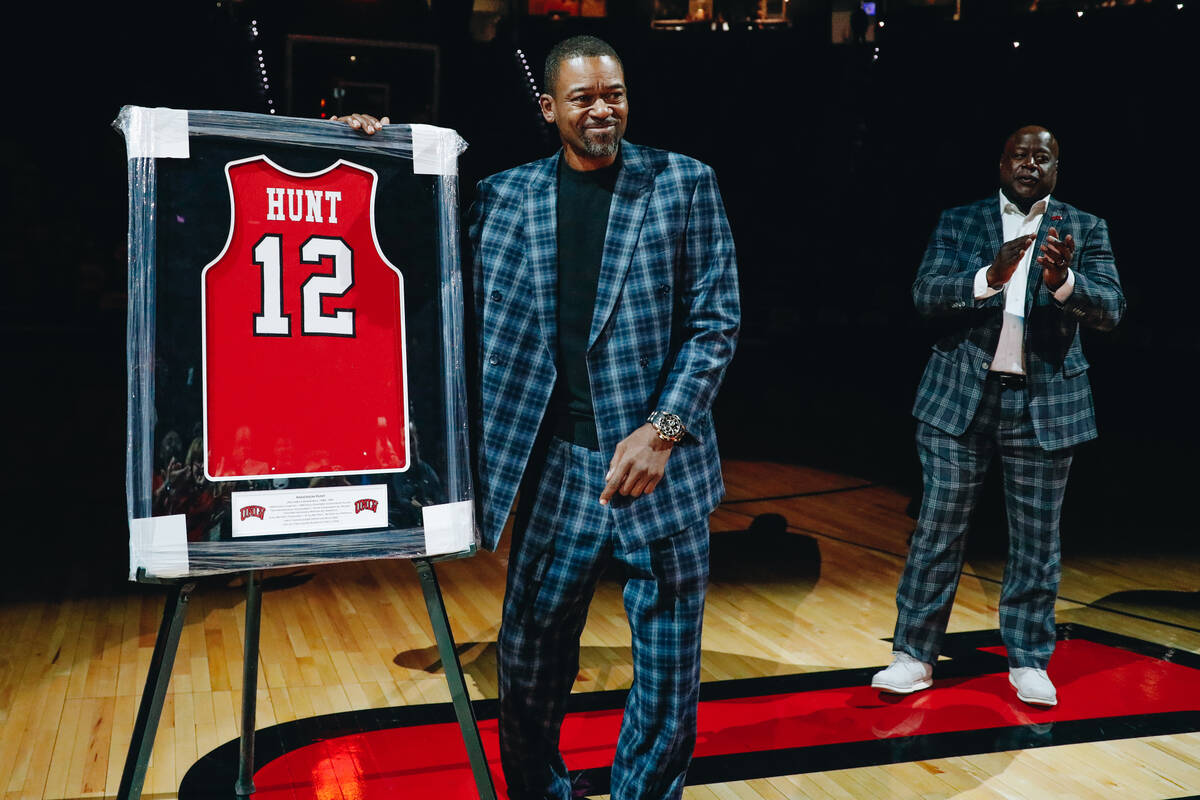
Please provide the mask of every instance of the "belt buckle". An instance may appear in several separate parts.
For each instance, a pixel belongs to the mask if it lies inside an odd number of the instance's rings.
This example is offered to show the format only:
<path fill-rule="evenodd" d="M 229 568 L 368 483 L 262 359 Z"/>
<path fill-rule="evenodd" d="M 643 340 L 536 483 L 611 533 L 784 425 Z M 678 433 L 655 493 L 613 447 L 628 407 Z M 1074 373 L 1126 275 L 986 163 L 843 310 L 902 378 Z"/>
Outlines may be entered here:
<path fill-rule="evenodd" d="M 999 379 L 1002 389 L 1023 389 L 1026 385 L 1026 380 L 1024 376 L 1008 373 L 998 373 Z"/>

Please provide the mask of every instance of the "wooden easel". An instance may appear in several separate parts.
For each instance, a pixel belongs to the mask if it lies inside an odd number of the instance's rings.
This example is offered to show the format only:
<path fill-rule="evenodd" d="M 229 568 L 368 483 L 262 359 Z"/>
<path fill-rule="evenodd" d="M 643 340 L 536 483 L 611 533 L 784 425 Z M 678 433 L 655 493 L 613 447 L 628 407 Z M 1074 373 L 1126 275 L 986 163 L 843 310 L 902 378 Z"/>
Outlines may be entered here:
<path fill-rule="evenodd" d="M 197 583 L 186 580 L 156 580 L 139 569 L 139 581 L 167 585 L 168 595 L 117 796 L 119 800 L 140 799 L 190 597 Z M 495 800 L 496 795 L 442 596 L 432 561 L 427 558 L 412 559 L 419 577 L 427 609 L 480 800 Z M 255 791 L 253 779 L 256 705 L 261 611 L 261 585 L 258 571 L 246 572 L 247 601 L 246 605 L 241 726 L 238 775 L 234 790 L 238 797 L 247 797 Z"/>

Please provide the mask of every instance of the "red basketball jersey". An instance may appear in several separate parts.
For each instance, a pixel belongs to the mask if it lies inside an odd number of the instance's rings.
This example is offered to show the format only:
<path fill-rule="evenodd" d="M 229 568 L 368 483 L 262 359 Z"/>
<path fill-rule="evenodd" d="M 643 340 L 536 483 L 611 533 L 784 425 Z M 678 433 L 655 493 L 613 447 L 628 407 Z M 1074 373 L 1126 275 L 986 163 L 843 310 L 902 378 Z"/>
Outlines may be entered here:
<path fill-rule="evenodd" d="M 202 271 L 202 296 L 205 468 L 209 480 L 404 471 L 408 468 L 402 274 L 382 255 L 375 233 L 373 209 L 377 174 L 370 169 L 341 160 L 319 173 L 287 172 L 262 155 L 226 164 L 231 206 L 231 228 L 224 250 Z"/>

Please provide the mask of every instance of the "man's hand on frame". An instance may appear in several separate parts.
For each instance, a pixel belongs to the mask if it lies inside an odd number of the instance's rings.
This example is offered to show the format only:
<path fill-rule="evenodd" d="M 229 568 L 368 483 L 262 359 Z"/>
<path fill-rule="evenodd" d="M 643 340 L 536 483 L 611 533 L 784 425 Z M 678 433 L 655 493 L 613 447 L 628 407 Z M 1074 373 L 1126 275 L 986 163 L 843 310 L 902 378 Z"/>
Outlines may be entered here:
<path fill-rule="evenodd" d="M 332 116 L 330 120 L 344 122 L 351 128 L 369 135 L 372 135 L 380 130 L 391 121 L 388 116 L 377 118 L 367 114 L 354 113 L 353 114 L 338 116 Z"/>

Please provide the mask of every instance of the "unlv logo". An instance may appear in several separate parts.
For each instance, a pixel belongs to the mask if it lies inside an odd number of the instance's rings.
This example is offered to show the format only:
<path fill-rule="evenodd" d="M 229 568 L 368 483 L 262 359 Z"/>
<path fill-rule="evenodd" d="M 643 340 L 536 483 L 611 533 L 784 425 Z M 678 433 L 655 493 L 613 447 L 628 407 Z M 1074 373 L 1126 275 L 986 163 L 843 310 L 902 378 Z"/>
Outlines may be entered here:
<path fill-rule="evenodd" d="M 355 513 L 357 514 L 365 510 L 376 512 L 378 505 L 378 501 L 374 499 L 360 499 L 355 502 Z"/>
<path fill-rule="evenodd" d="M 266 509 L 260 505 L 251 505 L 240 508 L 240 512 L 241 520 L 244 521 L 249 517 L 253 516 L 261 520 L 264 518 Z"/>

